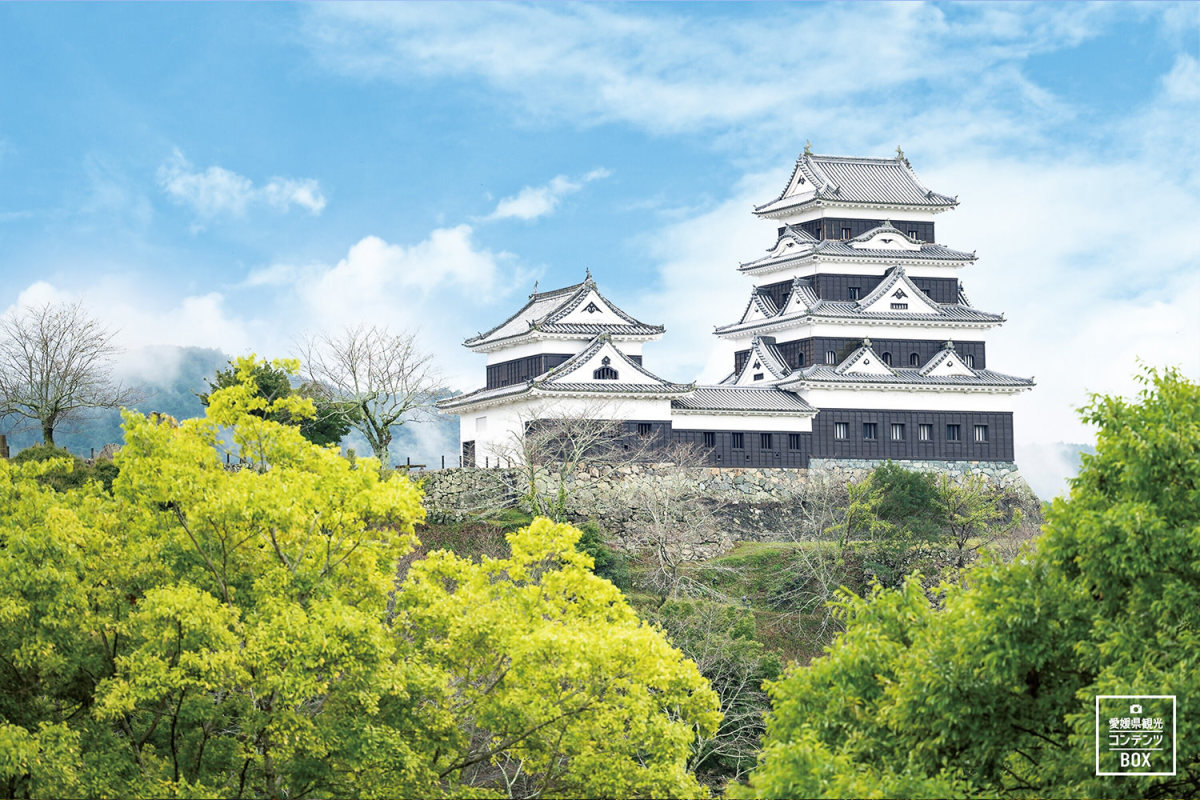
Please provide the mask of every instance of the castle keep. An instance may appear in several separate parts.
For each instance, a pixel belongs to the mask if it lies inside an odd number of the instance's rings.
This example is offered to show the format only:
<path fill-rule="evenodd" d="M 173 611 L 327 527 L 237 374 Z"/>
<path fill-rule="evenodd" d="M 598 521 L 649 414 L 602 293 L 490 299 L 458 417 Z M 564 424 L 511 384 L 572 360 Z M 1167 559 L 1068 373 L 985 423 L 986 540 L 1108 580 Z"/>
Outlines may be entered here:
<path fill-rule="evenodd" d="M 717 385 L 678 384 L 661 378 L 642 364 L 642 344 L 662 337 L 663 327 L 635 320 L 602 294 L 590 274 L 581 284 L 531 295 L 526 305 L 502 324 L 463 343 L 488 358 L 485 387 L 441 402 L 441 410 L 459 415 L 464 466 L 484 465 L 512 455 L 512 444 L 536 418 L 585 416 L 621 421 L 629 435 L 697 445 L 711 466 L 807 468 L 813 459 L 1002 462 L 1013 462 L 1012 396 L 1031 387 L 1034 381 L 988 369 L 985 333 L 1003 323 L 1004 316 L 973 308 L 958 277 L 977 257 L 935 242 L 935 217 L 957 206 L 957 200 L 924 187 L 900 150 L 894 158 L 857 158 L 815 155 L 805 148 L 780 195 L 754 209 L 756 215 L 775 224 L 775 240 L 764 255 L 736 267 L 750 282 L 747 299 L 715 333 L 736 348 L 730 374 Z"/>

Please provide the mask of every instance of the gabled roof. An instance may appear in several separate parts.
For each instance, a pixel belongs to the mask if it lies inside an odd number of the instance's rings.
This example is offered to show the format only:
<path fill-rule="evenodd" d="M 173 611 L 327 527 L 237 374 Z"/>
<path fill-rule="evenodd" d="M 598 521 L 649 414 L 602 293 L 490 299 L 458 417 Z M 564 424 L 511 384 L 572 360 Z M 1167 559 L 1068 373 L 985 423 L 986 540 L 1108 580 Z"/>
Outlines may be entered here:
<path fill-rule="evenodd" d="M 754 212 L 761 217 L 780 216 L 798 211 L 807 206 L 824 203 L 915 208 L 938 211 L 957 206 L 957 199 L 934 192 L 923 185 L 912 170 L 910 164 L 899 150 L 895 158 L 882 159 L 819 155 L 813 154 L 806 149 L 800 156 L 784 190 L 776 199 L 756 207 Z"/>
<path fill-rule="evenodd" d="M 967 264 L 977 260 L 976 254 L 955 250 L 942 245 L 912 239 L 888 222 L 850 240 L 830 239 L 818 241 L 810 236 L 806 242 L 785 232 L 764 257 L 739 264 L 739 271 L 747 273 L 767 273 L 794 265 L 796 261 L 825 259 L 836 260 L 907 262 L 934 262 L 944 264 Z M 871 247 L 872 244 L 885 244 L 882 240 L 895 236 L 897 243 L 907 243 L 905 247 L 889 246 Z"/>
<path fill-rule="evenodd" d="M 892 369 L 893 375 L 876 375 L 857 373 L 839 374 L 834 366 L 816 365 L 796 371 L 778 385 L 782 388 L 793 391 L 825 385 L 873 385 L 888 388 L 892 387 L 978 389 L 982 391 L 999 389 L 1017 391 L 1034 386 L 1033 378 L 1021 378 L 985 369 L 974 370 L 972 376 L 944 376 L 922 375 L 917 368 L 897 367 Z"/>
<path fill-rule="evenodd" d="M 932 389 L 948 388 L 967 389 L 974 388 L 980 391 L 1019 391 L 1034 385 L 1033 379 L 1021 378 L 984 369 L 976 370 L 970 369 L 958 358 L 950 342 L 923 367 L 890 367 L 873 350 L 869 339 L 864 339 L 863 344 L 836 366 L 815 365 L 797 370 L 776 386 L 793 392 L 821 386 L 855 385 L 859 386 L 868 385 L 886 388 L 909 388 Z"/>
<path fill-rule="evenodd" d="M 496 327 L 468 339 L 463 343 L 468 349 L 483 350 L 512 343 L 521 338 L 536 334 L 578 337 L 592 337 L 602 333 L 634 338 L 656 338 L 664 332 L 663 326 L 643 323 L 624 312 L 600 293 L 590 275 L 584 282 L 548 292 L 531 294 L 527 303 L 515 314 Z"/>
<path fill-rule="evenodd" d="M 817 298 L 808 279 L 796 279 L 787 302 L 777 315 L 767 318 L 743 319 L 736 323 L 716 327 L 715 334 L 723 335 L 760 330 L 770 330 L 811 321 L 848 321 L 890 323 L 927 323 L 944 325 L 989 326 L 1004 322 L 1004 315 L 980 311 L 962 303 L 937 303 L 912 283 L 902 266 L 897 265 L 889 270 L 878 286 L 865 297 L 857 301 L 831 301 Z M 892 309 L 892 300 L 910 305 L 910 309 Z M 890 297 L 899 290 L 905 295 L 901 298 Z"/>
<path fill-rule="evenodd" d="M 526 381 L 503 387 L 480 389 L 470 393 L 440 400 L 436 405 L 440 410 L 449 411 L 465 407 L 507 401 L 526 394 L 591 394 L 599 396 L 676 397 L 691 391 L 695 385 L 669 382 L 648 371 L 614 345 L 611 334 L 603 333 L 594 338 L 581 352 L 559 365 Z M 617 370 L 618 377 L 614 380 L 594 378 L 594 370 L 603 366 Z"/>
<path fill-rule="evenodd" d="M 960 376 L 964 377 L 977 376 L 977 372 L 967 365 L 966 361 L 956 352 L 952 341 L 947 341 L 943 349 L 939 351 L 923 366 L 919 369 L 920 375 L 928 377 L 937 377 Z"/>
<path fill-rule="evenodd" d="M 673 412 L 683 414 L 715 414 L 726 413 L 740 415 L 782 415 L 813 416 L 817 411 L 796 394 L 770 387 L 698 386 L 692 393 L 671 402 Z"/>
<path fill-rule="evenodd" d="M 774 338 L 754 336 L 750 350 L 741 371 L 735 374 L 732 385 L 751 385 L 755 383 L 772 382 L 782 379 L 791 373 L 786 361 L 776 346 Z M 764 376 L 760 381 L 755 381 L 753 377 L 756 373 Z"/>
<path fill-rule="evenodd" d="M 759 290 L 758 287 L 754 287 L 746 306 L 740 319 L 741 322 L 747 322 L 756 319 L 763 319 L 773 317 L 779 314 L 780 310 L 768 294 Z"/>
<path fill-rule="evenodd" d="M 897 265 L 887 271 L 882 281 L 867 295 L 856 302 L 857 308 L 866 313 L 875 313 L 892 310 L 893 301 L 899 304 L 916 307 L 904 310 L 904 314 L 929 313 L 937 313 L 940 304 L 930 298 L 908 278 L 903 266 Z"/>

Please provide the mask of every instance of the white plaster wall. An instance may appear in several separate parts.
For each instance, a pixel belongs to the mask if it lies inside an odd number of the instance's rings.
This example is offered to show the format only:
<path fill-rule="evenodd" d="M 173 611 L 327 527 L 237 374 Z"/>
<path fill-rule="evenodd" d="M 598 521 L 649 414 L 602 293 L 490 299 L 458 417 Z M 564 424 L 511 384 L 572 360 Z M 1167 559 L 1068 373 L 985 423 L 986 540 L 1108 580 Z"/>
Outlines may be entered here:
<path fill-rule="evenodd" d="M 807 389 L 799 393 L 809 404 L 820 409 L 852 409 L 978 411 L 1012 412 L 1012 394 L 936 391 L 906 392 L 893 390 L 847 389 Z"/>
<path fill-rule="evenodd" d="M 474 440 L 478 466 L 495 465 L 499 457 L 504 463 L 513 458 L 517 437 L 523 433 L 525 423 L 531 419 L 561 416 L 574 416 L 593 419 L 656 421 L 668 421 L 671 417 L 670 400 L 665 398 L 649 399 L 603 399 L 536 396 L 467 413 L 460 418 L 460 444 Z M 486 431 L 478 431 L 477 418 L 486 417 Z"/>
<path fill-rule="evenodd" d="M 816 274 L 835 274 L 883 276 L 895 263 L 873 261 L 869 262 L 843 261 L 834 262 L 825 260 L 817 261 L 805 260 L 779 270 L 754 274 L 743 273 L 756 286 L 778 283 L 798 277 L 810 277 Z M 939 265 L 905 265 L 905 272 L 912 277 L 941 278 L 956 278 L 957 271 L 971 264 Z"/>
<path fill-rule="evenodd" d="M 976 328 L 954 325 L 944 327 L 916 324 L 909 326 L 824 322 L 802 322 L 770 329 L 762 329 L 734 334 L 726 334 L 721 337 L 733 342 L 736 350 L 749 348 L 754 334 L 773 337 L 779 342 L 784 342 L 813 337 L 825 337 L 859 339 L 866 337 L 879 339 L 892 338 L 904 339 L 986 341 L 989 329 L 1002 323 L 984 328 Z"/>
<path fill-rule="evenodd" d="M 812 428 L 812 417 L 771 416 L 720 414 L 680 414 L 677 410 L 672 419 L 673 428 L 679 430 L 751 430 L 789 432 L 810 432 Z"/>
<path fill-rule="evenodd" d="M 487 364 L 492 365 L 530 356 L 548 353 L 565 353 L 576 354 L 583 351 L 594 337 L 585 338 L 547 338 L 516 345 L 487 353 Z M 623 341 L 618 337 L 614 337 L 622 351 L 630 355 L 642 355 L 642 341 Z"/>
<path fill-rule="evenodd" d="M 824 200 L 824 205 L 807 209 L 781 217 L 773 217 L 765 221 L 777 226 L 787 223 L 792 224 L 806 222 L 820 218 L 890 219 L 895 227 L 904 231 L 903 221 L 932 222 L 935 218 L 935 213 L 931 211 L 900 211 L 881 208 L 875 209 L 848 207 L 841 207 Z"/>

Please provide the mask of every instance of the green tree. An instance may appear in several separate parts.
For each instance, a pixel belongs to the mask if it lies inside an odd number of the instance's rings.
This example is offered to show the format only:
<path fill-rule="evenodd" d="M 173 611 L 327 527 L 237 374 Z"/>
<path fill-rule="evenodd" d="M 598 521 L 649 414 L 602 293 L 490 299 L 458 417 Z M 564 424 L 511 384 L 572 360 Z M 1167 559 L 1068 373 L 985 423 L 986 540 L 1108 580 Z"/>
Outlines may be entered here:
<path fill-rule="evenodd" d="M 1200 394 L 1200 386 L 1172 371 L 1147 370 L 1138 403 L 1095 395 L 1082 416 L 1099 428 L 1095 455 L 1086 456 L 1068 497 L 1054 500 L 1037 545 L 1009 564 L 986 561 L 965 571 L 963 585 L 944 585 L 941 611 L 934 609 L 917 579 L 896 590 L 878 590 L 866 599 L 846 595 L 839 606 L 848 626 L 824 657 L 774 683 L 764 748 L 749 784 L 734 791 L 738 796 L 959 796 L 1194 797 L 1200 795 L 1200 737 L 1182 700 L 1177 776 L 1106 778 L 1094 776 L 1094 704 L 1096 695 L 1163 694 L 1192 699 L 1200 694 Z"/>
<path fill-rule="evenodd" d="M 10 797 L 70 796 L 377 797 L 478 795 L 527 784 L 545 793 L 691 795 L 699 788 L 686 768 L 689 741 L 712 730 L 719 720 L 716 701 L 703 677 L 654 629 L 639 622 L 614 586 L 590 574 L 590 559 L 573 549 L 579 531 L 542 520 L 510 537 L 513 558 L 474 564 L 440 552 L 413 566 L 397 589 L 397 564 L 414 543 L 413 527 L 423 516 L 418 489 L 403 476 L 384 481 L 374 460 L 352 463 L 271 418 L 311 414 L 311 400 L 291 395 L 268 401 L 254 380 L 262 362 L 237 361 L 238 383 L 211 394 L 206 417 L 177 423 L 129 414 L 111 495 L 95 481 L 58 493 L 37 481 L 57 460 L 15 466 L 0 460 L 0 791 Z M 222 450 L 236 447 L 249 469 L 227 470 Z"/>
<path fill-rule="evenodd" d="M 338 444 L 351 430 L 352 409 L 332 399 L 318 386 L 308 383 L 293 388 L 291 374 L 283 362 L 272 363 L 258 362 L 253 371 L 253 380 L 259 394 L 270 403 L 282 398 L 296 396 L 313 400 L 313 413 L 294 418 L 288 410 L 272 411 L 256 410 L 252 413 L 256 416 L 265 417 L 284 424 L 297 425 L 305 438 L 317 445 Z M 238 365 L 231 361 L 226 369 L 218 370 L 213 378 L 208 380 L 209 392 L 198 395 L 203 405 L 207 406 L 210 393 L 239 385 Z"/>

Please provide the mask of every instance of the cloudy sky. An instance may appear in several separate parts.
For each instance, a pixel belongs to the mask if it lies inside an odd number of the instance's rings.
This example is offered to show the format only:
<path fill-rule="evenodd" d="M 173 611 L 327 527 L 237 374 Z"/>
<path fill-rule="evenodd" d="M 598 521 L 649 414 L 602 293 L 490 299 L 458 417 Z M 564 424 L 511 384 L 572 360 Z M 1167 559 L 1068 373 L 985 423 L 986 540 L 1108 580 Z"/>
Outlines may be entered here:
<path fill-rule="evenodd" d="M 482 383 L 482 361 L 458 343 L 515 311 L 538 280 L 542 289 L 577 282 L 589 267 L 609 296 L 646 321 L 667 324 L 665 340 L 647 349 L 647 365 L 671 379 L 719 379 L 730 360 L 710 332 L 737 314 L 749 285 L 733 268 L 771 245 L 773 226 L 750 215 L 751 206 L 778 194 L 807 139 L 819 153 L 888 156 L 901 144 L 924 182 L 962 204 L 938 219 L 938 240 L 981 257 L 963 276 L 973 304 L 1011 320 L 989 339 L 989 367 L 1038 378 L 1039 388 L 1018 400 L 1018 457 L 1029 472 L 1048 443 L 1091 441 L 1074 412 L 1090 391 L 1130 393 L 1138 361 L 1200 373 L 1200 4 L 897 4 L 261 5 L 0 5 L 0 308 L 77 297 L 115 328 L 131 353 L 148 344 L 198 345 L 273 356 L 287 354 L 301 333 L 364 320 L 417 331 L 455 389 Z"/>

